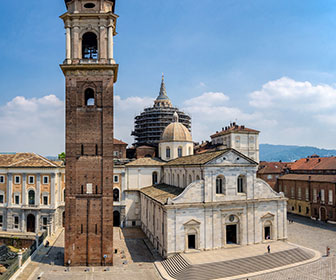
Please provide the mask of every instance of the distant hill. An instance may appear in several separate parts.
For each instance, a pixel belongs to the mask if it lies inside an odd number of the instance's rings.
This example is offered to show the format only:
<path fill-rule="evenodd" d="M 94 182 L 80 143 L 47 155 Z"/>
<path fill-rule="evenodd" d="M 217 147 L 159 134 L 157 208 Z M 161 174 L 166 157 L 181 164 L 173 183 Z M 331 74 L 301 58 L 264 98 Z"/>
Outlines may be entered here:
<path fill-rule="evenodd" d="M 296 160 L 302 158 L 316 154 L 322 157 L 336 156 L 336 150 L 330 150 L 307 146 L 294 146 L 280 145 L 260 144 L 260 161 L 276 161 L 291 162 Z"/>

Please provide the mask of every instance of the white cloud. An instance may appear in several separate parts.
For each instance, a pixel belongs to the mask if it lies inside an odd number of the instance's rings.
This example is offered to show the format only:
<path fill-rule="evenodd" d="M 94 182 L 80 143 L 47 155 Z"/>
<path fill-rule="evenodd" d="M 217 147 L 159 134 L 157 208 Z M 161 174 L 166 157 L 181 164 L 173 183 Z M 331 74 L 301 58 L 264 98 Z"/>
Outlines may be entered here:
<path fill-rule="evenodd" d="M 0 140 L 1 151 L 26 152 L 35 152 L 47 155 L 55 155 L 60 152 L 64 151 L 64 103 L 54 95 L 49 95 L 41 98 L 34 98 L 28 99 L 22 96 L 17 96 L 5 105 L 0 108 L 0 126 L 4 133 Z"/>
<path fill-rule="evenodd" d="M 277 80 L 270 81 L 263 85 L 261 89 L 253 92 L 249 95 L 250 99 L 249 105 L 258 108 L 276 108 L 281 109 L 284 105 L 287 110 L 305 111 L 310 110 L 316 112 L 322 109 L 329 109 L 336 106 L 336 88 L 329 85 L 312 85 L 309 81 L 301 82 L 285 77 L 283 77 Z"/>
<path fill-rule="evenodd" d="M 222 127 L 230 125 L 228 123 L 235 121 L 243 124 L 252 123 L 261 118 L 261 115 L 257 113 L 252 113 L 252 114 L 244 112 L 239 108 L 230 106 L 229 102 L 230 98 L 222 92 L 206 92 L 199 96 L 185 101 L 182 110 L 190 114 L 192 118 L 192 132 L 194 141 L 208 140 L 210 135 L 221 129 Z"/>
<path fill-rule="evenodd" d="M 208 140 L 210 135 L 233 121 L 261 131 L 260 143 L 313 145 L 323 147 L 335 148 L 333 139 L 336 138 L 336 100 L 336 89 L 329 85 L 313 85 L 309 82 L 300 82 L 286 77 L 265 83 L 259 90 L 243 96 L 231 96 L 236 99 L 232 101 L 228 95 L 221 92 L 206 92 L 198 96 L 184 101 L 180 109 L 190 114 L 192 118 L 192 132 L 194 141 Z M 29 151 L 47 155 L 55 155 L 64 150 L 64 102 L 54 95 L 50 95 L 40 98 L 28 98 L 21 96 L 17 96 L 6 104 L 0 107 L 0 126 L 4 132 L 0 140 L 0 151 Z M 134 117 L 142 112 L 144 108 L 153 105 L 153 98 L 136 96 L 124 98 L 115 95 L 115 121 L 114 135 L 131 145 L 134 140 L 130 133 L 134 128 Z M 239 107 L 231 105 L 238 102 L 239 100 Z"/>

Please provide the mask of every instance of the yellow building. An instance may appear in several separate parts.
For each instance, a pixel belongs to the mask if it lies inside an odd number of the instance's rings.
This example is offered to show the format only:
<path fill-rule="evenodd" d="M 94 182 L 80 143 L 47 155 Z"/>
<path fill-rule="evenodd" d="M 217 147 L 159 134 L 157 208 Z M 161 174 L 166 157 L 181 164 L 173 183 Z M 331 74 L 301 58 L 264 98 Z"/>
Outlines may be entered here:
<path fill-rule="evenodd" d="M 49 234 L 54 233 L 63 224 L 64 206 L 65 180 L 65 169 L 62 163 L 49 160 L 41 156 L 34 153 L 18 153 L 14 154 L 0 154 L 0 231 L 15 232 L 33 232 L 37 233 L 47 229 Z"/>

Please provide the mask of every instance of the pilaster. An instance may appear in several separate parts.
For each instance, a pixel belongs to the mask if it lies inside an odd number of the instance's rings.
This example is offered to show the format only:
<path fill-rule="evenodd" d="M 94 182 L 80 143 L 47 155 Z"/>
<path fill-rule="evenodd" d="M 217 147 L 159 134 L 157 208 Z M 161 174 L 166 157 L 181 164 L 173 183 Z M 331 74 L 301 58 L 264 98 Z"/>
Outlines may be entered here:
<path fill-rule="evenodd" d="M 41 175 L 39 172 L 36 177 L 36 190 L 35 205 L 40 206 L 41 198 L 41 188 L 40 190 L 41 186 Z"/>
<path fill-rule="evenodd" d="M 51 175 L 50 190 L 50 196 L 51 200 L 50 203 L 52 208 L 54 209 L 55 207 L 55 173 L 52 173 Z"/>
<path fill-rule="evenodd" d="M 13 188 L 13 175 L 12 173 L 8 173 L 7 188 L 7 204 L 8 206 L 12 206 L 12 202 Z"/>
<path fill-rule="evenodd" d="M 26 188 L 27 174 L 24 173 L 22 177 L 22 192 L 21 197 L 22 195 L 22 205 L 27 205 L 27 199 Z"/>

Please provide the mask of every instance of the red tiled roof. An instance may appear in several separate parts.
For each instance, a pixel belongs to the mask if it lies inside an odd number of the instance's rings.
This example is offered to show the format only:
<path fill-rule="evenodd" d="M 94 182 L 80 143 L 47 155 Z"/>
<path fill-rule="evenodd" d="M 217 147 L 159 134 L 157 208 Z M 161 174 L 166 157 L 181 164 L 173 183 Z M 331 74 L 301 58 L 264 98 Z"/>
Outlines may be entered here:
<path fill-rule="evenodd" d="M 285 168 L 288 167 L 288 163 L 278 162 L 261 162 L 260 165 L 263 166 L 258 172 L 258 174 L 271 174 L 282 173 Z"/>
<path fill-rule="evenodd" d="M 223 128 L 222 130 L 218 132 L 218 131 L 214 134 L 210 136 L 212 138 L 217 137 L 219 136 L 228 134 L 234 132 L 252 133 L 253 133 L 257 134 L 261 132 L 253 129 L 251 129 L 246 127 L 242 125 L 240 126 L 234 123 L 227 127 Z"/>
<path fill-rule="evenodd" d="M 128 144 L 122 141 L 115 138 L 114 137 L 113 144 L 118 145 L 128 145 Z"/>
<path fill-rule="evenodd" d="M 336 183 L 336 175 L 317 175 L 311 174 L 313 175 L 305 174 L 287 174 L 278 178 L 278 180 L 289 180 L 304 181 L 321 182 Z"/>
<path fill-rule="evenodd" d="M 336 157 L 318 157 L 320 158 L 313 157 L 315 158 L 308 157 L 310 158 L 306 158 L 300 159 L 293 163 L 292 164 L 290 168 L 294 171 L 295 170 L 336 170 Z"/>
<path fill-rule="evenodd" d="M 41 156 L 34 153 L 18 153 L 14 154 L 0 154 L 0 167 L 13 168 L 54 168 L 61 167 L 63 163 L 49 160 Z"/>

